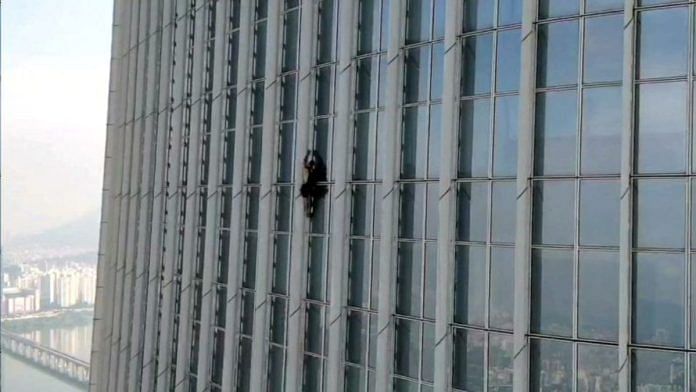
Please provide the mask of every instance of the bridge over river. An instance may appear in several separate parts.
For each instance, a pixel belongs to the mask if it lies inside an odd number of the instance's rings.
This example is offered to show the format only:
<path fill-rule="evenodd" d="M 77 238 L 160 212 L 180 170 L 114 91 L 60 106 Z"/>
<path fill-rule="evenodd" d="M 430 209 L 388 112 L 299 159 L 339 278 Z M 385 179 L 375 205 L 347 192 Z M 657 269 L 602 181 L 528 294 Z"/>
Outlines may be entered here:
<path fill-rule="evenodd" d="M 86 362 L 59 351 L 43 346 L 31 340 L 10 332 L 3 330 L 0 335 L 0 344 L 2 345 L 3 353 L 11 355 L 23 360 L 31 363 L 67 381 L 86 387 L 89 382 L 89 364 Z"/>

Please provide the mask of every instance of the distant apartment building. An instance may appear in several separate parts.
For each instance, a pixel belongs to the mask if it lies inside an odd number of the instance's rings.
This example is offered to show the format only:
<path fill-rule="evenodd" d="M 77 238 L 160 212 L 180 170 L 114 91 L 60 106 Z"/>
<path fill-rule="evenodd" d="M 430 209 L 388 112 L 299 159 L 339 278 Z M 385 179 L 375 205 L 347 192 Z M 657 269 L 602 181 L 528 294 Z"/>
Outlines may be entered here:
<path fill-rule="evenodd" d="M 696 1 L 690 0 L 165 0 L 144 2 L 115 1 L 100 254 L 91 375 L 92 391 L 409 391 L 531 391 L 596 392 L 696 391 L 696 184 Z M 326 178 L 311 182 L 303 161 L 309 149 L 325 163 Z M 313 202 L 303 197 L 318 184 L 328 195 Z"/>
<path fill-rule="evenodd" d="M 39 310 L 40 306 L 38 296 L 38 290 L 16 288 L 17 287 L 3 288 L 2 293 L 2 317 L 10 317 L 24 315 L 33 313 Z"/>

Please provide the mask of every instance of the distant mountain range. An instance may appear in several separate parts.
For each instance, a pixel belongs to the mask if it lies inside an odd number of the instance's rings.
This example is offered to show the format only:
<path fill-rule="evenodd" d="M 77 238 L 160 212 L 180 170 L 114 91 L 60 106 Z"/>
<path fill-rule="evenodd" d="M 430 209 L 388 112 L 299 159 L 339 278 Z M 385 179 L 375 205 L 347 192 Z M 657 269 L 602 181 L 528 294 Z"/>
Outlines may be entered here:
<path fill-rule="evenodd" d="M 3 247 L 7 250 L 19 250 L 39 248 L 45 249 L 50 248 L 72 248 L 90 250 L 95 250 L 98 248 L 100 215 L 99 211 L 94 211 L 65 224 L 34 234 L 20 236 L 9 239 Z"/>

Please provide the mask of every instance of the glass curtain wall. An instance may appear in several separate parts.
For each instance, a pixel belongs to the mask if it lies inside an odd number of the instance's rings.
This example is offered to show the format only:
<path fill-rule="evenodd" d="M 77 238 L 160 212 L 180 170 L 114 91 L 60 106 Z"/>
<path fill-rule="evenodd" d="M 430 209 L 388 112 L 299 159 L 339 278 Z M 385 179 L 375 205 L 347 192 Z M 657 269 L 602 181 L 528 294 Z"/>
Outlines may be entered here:
<path fill-rule="evenodd" d="M 634 194 L 633 202 L 632 307 L 631 355 L 632 367 L 632 387 L 636 390 L 686 390 L 688 385 L 696 391 L 696 356 L 692 351 L 696 346 L 694 301 L 696 270 L 693 266 L 693 252 L 696 236 L 694 229 L 694 190 L 696 169 L 693 144 L 694 82 L 694 2 L 643 0 L 636 11 L 637 16 L 634 80 L 634 134 L 632 182 Z"/>
<path fill-rule="evenodd" d="M 394 390 L 399 391 L 432 391 L 433 376 L 435 309 L 435 284 L 437 256 L 438 203 L 441 119 L 441 106 L 443 75 L 445 2 L 441 0 L 429 1 L 410 0 L 406 4 L 405 27 L 405 40 L 401 49 L 403 53 L 403 82 L 401 138 L 400 148 L 399 203 L 397 254 L 394 366 Z"/>
<path fill-rule="evenodd" d="M 313 128 L 309 135 L 310 145 L 321 157 L 326 165 L 328 182 L 323 184 L 327 186 L 329 190 L 325 197 L 318 202 L 309 223 L 307 254 L 306 294 L 304 298 L 305 312 L 305 332 L 303 374 L 303 387 L 305 391 L 321 391 L 325 389 L 326 360 L 328 353 L 328 340 L 329 272 L 330 264 L 328 260 L 333 172 L 332 168 L 334 107 L 335 100 L 336 52 L 338 0 L 320 0 L 316 2 L 318 17 L 316 23 L 317 40 L 315 45 L 316 61 L 313 67 L 314 83 L 314 99 L 311 113 Z M 298 162 L 306 152 L 299 150 L 297 156 Z"/>
<path fill-rule="evenodd" d="M 621 135 L 622 123 L 622 93 L 623 1 L 570 1 L 544 0 L 539 3 L 536 81 L 536 107 L 534 139 L 531 276 L 531 345 L 530 386 L 534 390 L 572 391 L 593 391 L 616 390 L 618 367 L 618 267 Z"/>
<path fill-rule="evenodd" d="M 236 127 L 237 70 L 238 56 L 241 0 L 233 0 L 228 6 L 228 23 L 226 36 L 217 38 L 226 40 L 225 84 L 224 93 L 224 121 L 221 136 L 216 136 L 217 140 L 221 140 L 223 144 L 221 164 L 222 166 L 218 189 L 221 205 L 220 215 L 218 225 L 217 253 L 216 267 L 213 280 L 213 287 L 215 291 L 214 310 L 212 326 L 212 335 L 211 364 L 209 378 L 212 392 L 220 392 L 222 387 L 222 378 L 225 344 L 228 278 L 230 262 L 230 244 L 233 194 L 232 189 Z"/>
<path fill-rule="evenodd" d="M 389 24 L 389 0 L 362 0 L 359 4 L 357 27 L 357 46 L 354 59 L 356 66 L 353 114 L 354 125 L 352 142 L 353 150 L 350 181 L 352 193 L 351 200 L 350 243 L 348 282 L 345 366 L 345 391 L 375 391 L 374 373 L 376 364 L 377 295 L 379 263 L 380 213 L 377 192 L 381 183 L 381 174 L 379 170 L 378 151 L 379 131 L 384 121 L 384 96 L 386 81 L 386 55 Z"/>
<path fill-rule="evenodd" d="M 256 0 L 255 5 L 253 28 L 253 44 L 251 94 L 250 122 L 248 130 L 249 134 L 247 149 L 248 153 L 247 166 L 247 176 L 243 187 L 245 194 L 245 224 L 244 253 L 241 292 L 242 300 L 240 316 L 239 343 L 237 373 L 237 391 L 249 391 L 250 381 L 253 328 L 257 246 L 259 219 L 259 209 L 262 141 L 262 132 L 264 101 L 267 20 L 268 14 L 268 0 Z"/>
<path fill-rule="evenodd" d="M 296 158 L 294 141 L 296 132 L 297 106 L 299 32 L 301 11 L 299 0 L 286 0 L 282 14 L 282 49 L 280 113 L 277 160 L 275 170 L 276 175 L 273 189 L 275 197 L 275 219 L 273 239 L 274 246 L 272 266 L 272 281 L 269 299 L 271 307 L 269 338 L 270 342 L 268 366 L 269 382 L 269 390 L 282 391 L 285 384 L 285 366 L 287 354 L 287 333 L 288 291 L 290 264 L 290 253 L 293 212 L 292 206 L 294 190 L 293 183 Z"/>
<path fill-rule="evenodd" d="M 520 45 L 521 1 L 480 1 L 469 2 L 464 6 L 460 42 L 462 52 L 458 135 L 456 200 L 454 301 L 453 318 L 453 354 L 452 385 L 455 390 L 467 391 L 474 390 L 507 391 L 512 389 L 512 379 L 514 287 L 514 258 L 518 123 L 518 95 L 520 75 Z"/>

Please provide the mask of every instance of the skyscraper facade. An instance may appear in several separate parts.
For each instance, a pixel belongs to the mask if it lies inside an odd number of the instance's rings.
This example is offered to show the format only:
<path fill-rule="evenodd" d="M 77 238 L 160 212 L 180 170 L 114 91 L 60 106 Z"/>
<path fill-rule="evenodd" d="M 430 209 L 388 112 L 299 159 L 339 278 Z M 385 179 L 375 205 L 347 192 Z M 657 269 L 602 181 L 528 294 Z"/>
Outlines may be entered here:
<path fill-rule="evenodd" d="M 90 385 L 93 391 L 569 391 L 696 391 L 696 258 L 696 138 L 694 134 L 696 95 L 696 0 L 115 0 L 115 5 L 100 252 Z M 308 203 L 301 190 L 308 179 L 303 160 L 309 150 L 326 164 L 325 196 Z"/>

